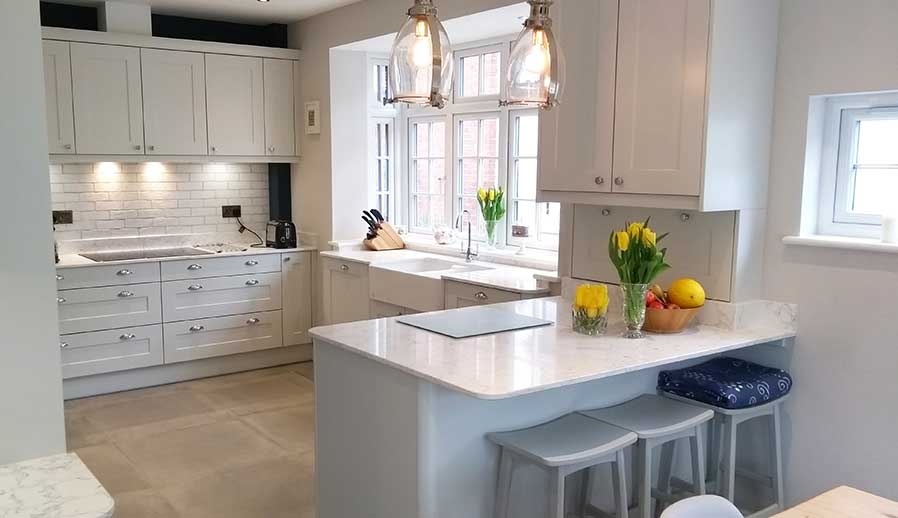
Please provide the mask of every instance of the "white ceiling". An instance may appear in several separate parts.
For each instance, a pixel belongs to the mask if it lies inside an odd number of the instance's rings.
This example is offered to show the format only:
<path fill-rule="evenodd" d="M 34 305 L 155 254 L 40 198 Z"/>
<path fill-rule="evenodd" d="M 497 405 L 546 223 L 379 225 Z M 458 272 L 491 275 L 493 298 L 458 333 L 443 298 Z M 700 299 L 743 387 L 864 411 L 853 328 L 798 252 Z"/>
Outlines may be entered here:
<path fill-rule="evenodd" d="M 355 3 L 361 0 L 272 0 L 263 3 L 256 0 L 117 0 L 123 2 L 150 5 L 154 14 L 162 14 L 256 24 L 281 23 L 289 23 L 350 4 Z M 97 5 L 103 3 L 96 0 L 61 0 L 62 3 L 86 5 Z"/>
<path fill-rule="evenodd" d="M 451 42 L 454 46 L 509 35 L 514 35 L 521 31 L 523 22 L 528 16 L 530 9 L 526 3 L 521 3 L 447 20 L 442 21 Z M 396 34 L 392 33 L 344 45 L 337 48 L 345 50 L 389 53 Z M 400 26 L 405 17 L 401 16 L 396 20 Z"/>

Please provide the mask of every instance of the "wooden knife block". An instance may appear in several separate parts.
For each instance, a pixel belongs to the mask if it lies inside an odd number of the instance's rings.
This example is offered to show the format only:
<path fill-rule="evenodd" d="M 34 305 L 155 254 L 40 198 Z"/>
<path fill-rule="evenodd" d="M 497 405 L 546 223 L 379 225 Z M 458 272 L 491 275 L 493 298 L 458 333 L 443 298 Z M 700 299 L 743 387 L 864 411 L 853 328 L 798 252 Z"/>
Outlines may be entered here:
<path fill-rule="evenodd" d="M 388 223 L 384 222 L 373 239 L 367 239 L 363 241 L 364 245 L 369 249 L 373 251 L 380 251 L 404 249 L 406 244 L 392 226 Z"/>

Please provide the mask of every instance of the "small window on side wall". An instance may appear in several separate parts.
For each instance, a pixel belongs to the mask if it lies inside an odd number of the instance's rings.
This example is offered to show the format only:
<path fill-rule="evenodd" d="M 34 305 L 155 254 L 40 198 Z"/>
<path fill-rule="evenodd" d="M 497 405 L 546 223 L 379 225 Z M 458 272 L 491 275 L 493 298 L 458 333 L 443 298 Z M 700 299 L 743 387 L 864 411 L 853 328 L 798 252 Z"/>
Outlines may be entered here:
<path fill-rule="evenodd" d="M 501 80 L 503 61 L 503 47 L 498 45 L 458 51 L 456 55 L 456 69 L 457 73 L 455 102 L 462 102 L 482 100 L 498 99 L 501 92 Z"/>
<path fill-rule="evenodd" d="M 827 113 L 822 160 L 818 228 L 818 234 L 855 237 L 880 238 L 882 215 L 898 210 L 898 94 L 876 95 L 834 97 L 827 100 Z"/>

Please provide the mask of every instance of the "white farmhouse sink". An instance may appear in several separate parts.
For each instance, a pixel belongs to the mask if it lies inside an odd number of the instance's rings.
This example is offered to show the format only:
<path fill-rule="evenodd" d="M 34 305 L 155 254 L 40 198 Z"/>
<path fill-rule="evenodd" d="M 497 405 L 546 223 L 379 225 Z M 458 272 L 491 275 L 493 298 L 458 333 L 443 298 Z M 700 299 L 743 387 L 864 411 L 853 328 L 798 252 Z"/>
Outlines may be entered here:
<path fill-rule="evenodd" d="M 427 257 L 372 265 L 369 269 L 370 298 L 383 302 L 422 312 L 444 310 L 444 293 L 442 275 L 446 274 L 488 270 L 492 267 L 445 259 Z"/>

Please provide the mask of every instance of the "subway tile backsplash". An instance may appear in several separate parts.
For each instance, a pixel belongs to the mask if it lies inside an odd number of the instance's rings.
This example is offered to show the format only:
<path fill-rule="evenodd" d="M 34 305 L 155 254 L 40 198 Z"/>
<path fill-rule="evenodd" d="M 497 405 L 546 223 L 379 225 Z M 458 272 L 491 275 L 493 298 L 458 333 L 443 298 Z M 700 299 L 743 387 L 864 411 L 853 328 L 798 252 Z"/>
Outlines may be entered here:
<path fill-rule="evenodd" d="M 261 234 L 269 217 L 268 196 L 268 164 L 204 164 L 104 163 L 50 165 L 52 210 L 72 210 L 74 218 L 72 224 L 56 225 L 56 241 L 67 241 L 154 236 L 182 236 L 197 235 L 198 239 L 216 239 L 228 242 L 253 241 L 252 235 L 239 235 L 236 220 L 221 218 L 221 205 L 242 205 L 242 223 Z"/>

